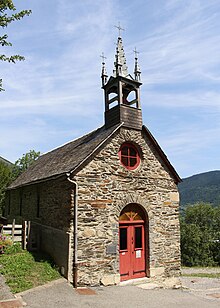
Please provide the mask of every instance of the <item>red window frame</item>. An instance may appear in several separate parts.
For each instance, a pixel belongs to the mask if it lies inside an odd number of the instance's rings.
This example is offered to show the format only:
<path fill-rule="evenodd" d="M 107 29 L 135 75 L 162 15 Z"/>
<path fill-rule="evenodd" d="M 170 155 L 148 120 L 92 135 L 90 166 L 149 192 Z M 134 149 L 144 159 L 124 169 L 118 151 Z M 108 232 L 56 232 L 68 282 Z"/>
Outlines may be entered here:
<path fill-rule="evenodd" d="M 137 149 L 133 144 L 129 143 L 126 143 L 122 144 L 119 151 L 119 155 L 120 161 L 123 166 L 129 170 L 133 170 L 137 168 L 139 166 L 140 162 L 140 157 L 139 153 Z M 135 163 L 133 162 L 136 161 Z"/>

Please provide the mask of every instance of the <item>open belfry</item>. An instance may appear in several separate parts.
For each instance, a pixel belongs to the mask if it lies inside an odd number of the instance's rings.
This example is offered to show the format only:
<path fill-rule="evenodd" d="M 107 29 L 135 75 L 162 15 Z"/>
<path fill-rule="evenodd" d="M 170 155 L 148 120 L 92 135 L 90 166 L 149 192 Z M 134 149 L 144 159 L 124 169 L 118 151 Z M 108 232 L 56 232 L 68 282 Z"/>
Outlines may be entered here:
<path fill-rule="evenodd" d="M 76 286 L 93 286 L 101 284 L 106 285 L 117 284 L 121 281 L 147 277 L 154 279 L 178 277 L 180 272 L 179 196 L 177 186 L 180 178 L 159 145 L 150 132 L 142 123 L 142 114 L 140 97 L 141 75 L 137 53 L 135 48 L 134 75 L 129 75 L 120 30 L 116 48 L 113 74 L 108 78 L 103 54 L 102 73 L 101 77 L 105 104 L 104 125 L 96 130 L 40 156 L 38 160 L 25 172 L 11 184 L 7 192 L 7 206 L 6 211 L 9 220 L 29 221 L 30 227 L 27 248 L 31 250 L 37 249 L 49 253 L 59 267 L 63 275 Z"/>

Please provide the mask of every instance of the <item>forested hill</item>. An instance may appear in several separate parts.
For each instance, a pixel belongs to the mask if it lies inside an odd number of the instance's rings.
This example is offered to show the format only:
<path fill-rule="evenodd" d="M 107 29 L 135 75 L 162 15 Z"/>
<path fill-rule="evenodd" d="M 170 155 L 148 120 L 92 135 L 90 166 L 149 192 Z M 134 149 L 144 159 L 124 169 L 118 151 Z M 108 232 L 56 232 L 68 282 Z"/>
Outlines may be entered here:
<path fill-rule="evenodd" d="M 194 204 L 198 202 L 210 203 L 214 206 L 220 206 L 220 171 L 212 171 L 204 173 L 197 174 L 187 178 L 183 179 L 183 182 L 178 185 L 180 194 L 180 203 L 182 208 L 188 204 Z"/>

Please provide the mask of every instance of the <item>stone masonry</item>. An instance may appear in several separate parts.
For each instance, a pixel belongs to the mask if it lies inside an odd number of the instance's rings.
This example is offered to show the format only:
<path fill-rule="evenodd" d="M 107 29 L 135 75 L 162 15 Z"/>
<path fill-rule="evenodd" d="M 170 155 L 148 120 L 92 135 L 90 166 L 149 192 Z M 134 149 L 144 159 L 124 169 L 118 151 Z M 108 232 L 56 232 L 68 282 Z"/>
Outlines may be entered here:
<path fill-rule="evenodd" d="M 149 222 L 149 248 L 149 255 L 146 260 L 150 273 L 150 277 L 163 277 L 178 276 L 180 272 L 180 255 L 179 206 L 179 199 L 177 187 L 172 176 L 153 146 L 142 131 L 120 128 L 102 147 L 100 151 L 94 154 L 89 163 L 82 167 L 77 173 L 73 174 L 72 179 L 78 183 L 78 228 L 77 232 L 78 242 L 78 286 L 88 285 L 111 284 L 119 283 L 120 279 L 119 268 L 119 251 L 118 247 L 119 221 L 120 212 L 127 204 L 136 203 L 145 209 Z M 7 213 L 11 219 L 32 221 L 32 237 L 36 239 L 38 248 L 44 250 L 52 256 L 66 278 L 73 282 L 73 258 L 74 250 L 73 235 L 74 227 L 73 223 L 74 217 L 74 185 L 67 180 L 66 175 L 55 180 L 49 180 L 33 185 L 29 185 L 7 192 Z M 141 155 L 141 162 L 138 168 L 132 171 L 125 168 L 121 165 L 118 154 L 120 146 L 125 142 L 134 143 Z"/>
<path fill-rule="evenodd" d="M 177 187 L 172 177 L 145 136 L 139 131 L 121 128 L 119 134 L 115 135 L 112 139 L 93 159 L 88 165 L 75 175 L 74 179 L 79 184 L 78 211 L 78 281 L 79 285 L 97 285 L 104 282 L 115 283 L 119 282 L 119 263 L 118 242 L 119 218 L 121 210 L 129 203 L 136 203 L 142 206 L 145 210 L 149 219 L 149 265 L 151 277 L 158 276 L 178 276 L 180 271 L 180 249 L 179 244 L 180 240 L 179 221 L 179 197 Z M 121 165 L 119 160 L 118 153 L 120 147 L 123 142 L 133 142 L 140 151 L 141 155 L 141 164 L 136 170 L 132 171 L 128 170 Z"/>

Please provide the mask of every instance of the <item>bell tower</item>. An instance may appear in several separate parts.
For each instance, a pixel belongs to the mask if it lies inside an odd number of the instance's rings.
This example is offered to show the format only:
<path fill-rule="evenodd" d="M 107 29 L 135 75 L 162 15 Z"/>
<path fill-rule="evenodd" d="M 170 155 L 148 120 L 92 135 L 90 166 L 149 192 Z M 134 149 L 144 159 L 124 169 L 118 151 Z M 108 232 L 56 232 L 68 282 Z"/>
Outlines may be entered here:
<path fill-rule="evenodd" d="M 142 84 L 140 81 L 141 72 L 138 64 L 138 60 L 136 48 L 135 49 L 135 57 L 134 78 L 128 73 L 128 69 L 126 64 L 126 60 L 122 40 L 120 33 L 121 29 L 119 25 L 119 35 L 117 41 L 116 51 L 113 74 L 108 80 L 108 78 L 105 66 L 105 58 L 103 54 L 102 56 L 103 60 L 102 65 L 102 87 L 104 91 L 105 103 L 105 127 L 108 128 L 116 124 L 123 123 L 123 126 L 134 129 L 141 130 L 142 128 L 142 114 L 140 102 L 140 87 Z"/>

